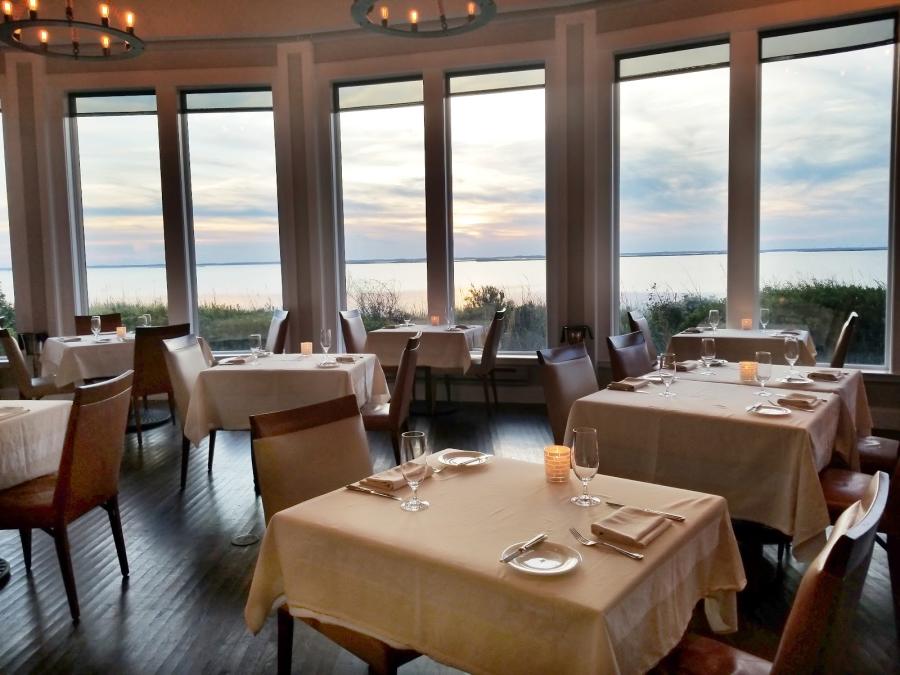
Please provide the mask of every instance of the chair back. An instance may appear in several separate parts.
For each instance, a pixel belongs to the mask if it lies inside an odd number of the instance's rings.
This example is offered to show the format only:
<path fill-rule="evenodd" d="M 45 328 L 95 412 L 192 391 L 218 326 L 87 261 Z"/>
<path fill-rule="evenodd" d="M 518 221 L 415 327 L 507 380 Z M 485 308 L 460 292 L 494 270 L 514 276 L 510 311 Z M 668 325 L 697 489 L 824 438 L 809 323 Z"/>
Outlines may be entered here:
<path fill-rule="evenodd" d="M 644 335 L 640 330 L 622 335 L 606 337 L 609 351 L 613 380 L 620 380 L 626 377 L 635 377 L 643 375 L 653 370 L 653 363 L 648 352 Z"/>
<path fill-rule="evenodd" d="M 288 319 L 289 311 L 281 309 L 275 309 L 268 331 L 265 347 L 266 350 L 274 354 L 280 354 L 284 352 L 288 326 Z"/>
<path fill-rule="evenodd" d="M 29 399 L 33 397 L 33 390 L 31 376 L 24 356 L 16 339 L 10 335 L 8 329 L 0 329 L 0 341 L 12 369 L 16 384 L 22 398 Z"/>
<path fill-rule="evenodd" d="M 202 337 L 197 336 L 197 340 L 203 353 L 207 366 L 211 366 L 215 365 L 216 361 L 208 342 Z"/>
<path fill-rule="evenodd" d="M 856 327 L 858 320 L 858 312 L 852 311 L 843 325 L 835 345 L 830 364 L 831 368 L 844 368 L 847 355 Z"/>
<path fill-rule="evenodd" d="M 131 395 L 133 371 L 128 371 L 116 378 L 76 388 L 61 457 L 53 504 L 57 519 L 68 522 L 117 495 L 120 468 Z"/>
<path fill-rule="evenodd" d="M 389 409 L 390 426 L 395 429 L 408 417 L 414 391 L 417 362 L 421 336 L 421 332 L 417 332 L 415 336 L 409 338 L 400 358 L 394 385 L 394 391 L 391 397 Z"/>
<path fill-rule="evenodd" d="M 259 485 L 267 525 L 275 513 L 368 476 L 373 472 L 365 429 L 355 395 L 348 396 L 301 408 L 250 416 L 252 446 L 257 469 Z"/>
<path fill-rule="evenodd" d="M 504 322 L 507 309 L 505 308 L 496 311 L 489 327 L 485 340 L 481 357 L 480 368 L 481 372 L 488 372 L 495 367 L 496 359 L 504 327 Z"/>
<path fill-rule="evenodd" d="M 190 324 L 176 324 L 176 325 L 152 327 L 138 327 L 135 331 L 133 396 L 140 396 L 165 393 L 169 394 L 173 393 L 165 358 L 164 340 L 185 336 L 190 333 Z"/>
<path fill-rule="evenodd" d="M 196 336 L 190 334 L 186 336 L 163 340 L 164 355 L 180 420 L 183 426 L 186 419 L 191 394 L 199 374 L 209 366 L 200 342 Z"/>
<path fill-rule="evenodd" d="M 367 332 L 359 309 L 339 311 L 342 333 L 346 349 L 348 353 L 365 353 L 367 336 Z"/>
<path fill-rule="evenodd" d="M 101 325 L 100 330 L 103 332 L 114 332 L 118 326 L 122 325 L 122 319 L 120 313 L 99 314 Z M 91 318 L 98 315 L 75 315 L 75 327 L 76 335 L 91 335 Z"/>
<path fill-rule="evenodd" d="M 876 533 L 886 505 L 889 487 L 888 475 L 878 471 L 872 478 L 864 499 L 851 505 L 838 519 L 824 548 L 808 567 L 799 586 L 780 641 L 771 672 L 775 674 L 811 674 L 843 672 L 841 663 L 849 639 L 848 635 L 871 560 Z"/>
<path fill-rule="evenodd" d="M 584 342 L 550 349 L 538 350 L 537 355 L 540 366 L 540 377 L 544 392 L 548 411 L 548 415 L 555 443 L 560 444 L 564 442 L 567 421 L 572 404 L 578 399 L 598 391 L 598 385 L 593 365 L 587 353 Z"/>
<path fill-rule="evenodd" d="M 658 355 L 648 321 L 640 312 L 632 311 L 628 311 L 628 317 L 630 332 L 640 331 L 644 336 L 648 353 L 652 362 L 656 361 Z"/>

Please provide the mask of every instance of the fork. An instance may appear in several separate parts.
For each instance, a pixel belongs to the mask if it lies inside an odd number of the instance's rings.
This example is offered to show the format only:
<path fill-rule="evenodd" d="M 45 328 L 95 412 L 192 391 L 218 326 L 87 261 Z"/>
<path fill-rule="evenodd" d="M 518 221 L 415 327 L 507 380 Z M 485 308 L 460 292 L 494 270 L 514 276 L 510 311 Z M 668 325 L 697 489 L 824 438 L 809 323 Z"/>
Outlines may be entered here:
<path fill-rule="evenodd" d="M 641 554 L 631 552 L 604 541 L 594 540 L 586 538 L 574 528 L 569 528 L 570 532 L 579 543 L 585 546 L 591 546 L 602 545 L 630 558 L 636 560 L 642 560 L 644 556 Z"/>

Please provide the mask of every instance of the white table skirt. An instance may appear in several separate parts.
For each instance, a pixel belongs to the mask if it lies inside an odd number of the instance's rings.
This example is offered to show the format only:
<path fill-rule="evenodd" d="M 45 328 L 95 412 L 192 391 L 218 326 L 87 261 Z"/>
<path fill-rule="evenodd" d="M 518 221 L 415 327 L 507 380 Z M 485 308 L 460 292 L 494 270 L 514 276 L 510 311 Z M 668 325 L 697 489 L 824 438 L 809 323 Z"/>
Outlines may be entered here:
<path fill-rule="evenodd" d="M 465 373 L 471 365 L 470 350 L 480 347 L 484 336 L 484 327 L 475 325 L 464 329 L 448 330 L 447 326 L 431 326 L 417 325 L 409 327 L 404 326 L 393 329 L 381 329 L 368 333 L 365 351 L 376 354 L 383 366 L 396 367 L 399 363 L 400 357 L 408 339 L 421 330 L 422 334 L 417 360 L 418 366 Z"/>
<path fill-rule="evenodd" d="M 107 342 L 95 342 L 92 337 L 83 337 L 77 342 L 64 342 L 57 338 L 50 338 L 44 342 L 41 358 L 41 372 L 43 376 L 53 376 L 58 387 L 95 378 L 115 377 L 132 368 L 134 361 L 134 340 L 121 341 L 114 337 Z"/>
<path fill-rule="evenodd" d="M 0 490 L 58 471 L 72 401 L 35 401 L 27 400 L 17 401 L 3 400 L 2 406 L 27 408 L 29 412 L 0 421 Z"/>

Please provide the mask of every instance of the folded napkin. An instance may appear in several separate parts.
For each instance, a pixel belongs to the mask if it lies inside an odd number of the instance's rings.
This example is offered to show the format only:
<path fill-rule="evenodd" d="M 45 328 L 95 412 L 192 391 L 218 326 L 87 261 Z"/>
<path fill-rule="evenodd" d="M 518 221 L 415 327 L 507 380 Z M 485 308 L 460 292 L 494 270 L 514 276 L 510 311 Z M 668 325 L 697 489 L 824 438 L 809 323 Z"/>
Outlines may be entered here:
<path fill-rule="evenodd" d="M 682 333 L 701 333 L 706 332 L 707 329 L 699 327 L 688 327 L 683 330 Z"/>
<path fill-rule="evenodd" d="M 797 393 L 781 397 L 775 401 L 780 405 L 792 408 L 804 410 L 813 410 L 822 402 L 817 396 Z"/>
<path fill-rule="evenodd" d="M 786 330 L 781 330 L 776 334 L 779 335 L 789 335 L 793 336 L 800 335 L 801 331 L 793 329 L 784 329 Z"/>
<path fill-rule="evenodd" d="M 17 416 L 28 412 L 28 408 L 20 407 L 2 406 L 4 407 L 0 407 L 0 422 Z"/>
<path fill-rule="evenodd" d="M 699 366 L 699 362 L 694 360 L 687 360 L 685 361 L 681 361 L 676 363 L 676 370 L 679 372 L 686 372 L 691 371 L 695 369 Z"/>
<path fill-rule="evenodd" d="M 355 362 L 355 360 L 352 356 L 348 355 L 338 355 L 335 357 L 335 361 L 346 364 L 349 363 L 351 364 Z"/>
<path fill-rule="evenodd" d="M 362 485 L 370 488 L 391 491 L 399 489 L 407 485 L 406 479 L 404 477 L 399 466 L 397 466 L 364 479 L 358 482 Z M 426 478 L 433 474 L 433 469 L 429 466 L 426 473 Z"/>
<path fill-rule="evenodd" d="M 843 375 L 842 371 L 834 370 L 816 370 L 808 373 L 807 377 L 814 380 L 829 382 L 836 382 L 840 380 Z"/>
<path fill-rule="evenodd" d="M 393 324 L 389 324 L 384 326 L 381 328 L 388 329 L 397 329 L 395 328 L 401 327 L 400 326 Z"/>
<path fill-rule="evenodd" d="M 80 337 L 59 337 L 55 339 L 57 339 L 62 342 L 66 343 L 71 342 L 79 342 L 83 339 Z"/>
<path fill-rule="evenodd" d="M 633 392 L 645 387 L 649 384 L 649 380 L 636 377 L 627 377 L 620 381 L 611 382 L 607 387 L 612 390 Z"/>
<path fill-rule="evenodd" d="M 464 324 L 458 324 L 454 327 L 461 330 L 465 330 L 469 329 L 469 326 Z"/>
<path fill-rule="evenodd" d="M 248 362 L 248 357 L 229 357 L 217 361 L 217 365 L 242 365 Z"/>
<path fill-rule="evenodd" d="M 634 507 L 624 506 L 591 525 L 592 532 L 605 540 L 644 547 L 660 535 L 671 524 L 664 517 L 649 513 Z"/>

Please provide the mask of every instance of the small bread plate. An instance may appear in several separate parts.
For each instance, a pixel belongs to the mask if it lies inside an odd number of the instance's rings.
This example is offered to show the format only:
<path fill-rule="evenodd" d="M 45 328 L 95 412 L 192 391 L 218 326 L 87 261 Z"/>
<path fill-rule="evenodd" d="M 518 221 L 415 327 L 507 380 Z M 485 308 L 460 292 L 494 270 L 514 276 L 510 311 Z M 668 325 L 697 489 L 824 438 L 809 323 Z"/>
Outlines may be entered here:
<path fill-rule="evenodd" d="M 761 404 L 755 404 L 747 407 L 747 411 L 754 414 L 766 416 L 786 416 L 791 414 L 790 408 L 768 403 L 763 403 Z"/>
<path fill-rule="evenodd" d="M 565 545 L 549 541 L 545 541 L 537 546 L 525 552 L 511 560 L 508 565 L 521 572 L 534 575 L 546 576 L 564 574 L 570 572 L 581 562 L 582 558 L 579 552 Z M 501 553 L 501 558 L 513 552 L 525 543 L 524 541 L 512 544 Z"/>
<path fill-rule="evenodd" d="M 454 467 L 472 467 L 484 465 L 490 461 L 491 456 L 477 451 L 461 450 L 451 450 L 440 455 L 439 460 L 443 465 Z"/>
<path fill-rule="evenodd" d="M 332 360 L 330 361 L 323 361 L 316 364 L 316 367 L 324 369 L 330 369 L 337 368 L 341 365 L 337 362 Z"/>

